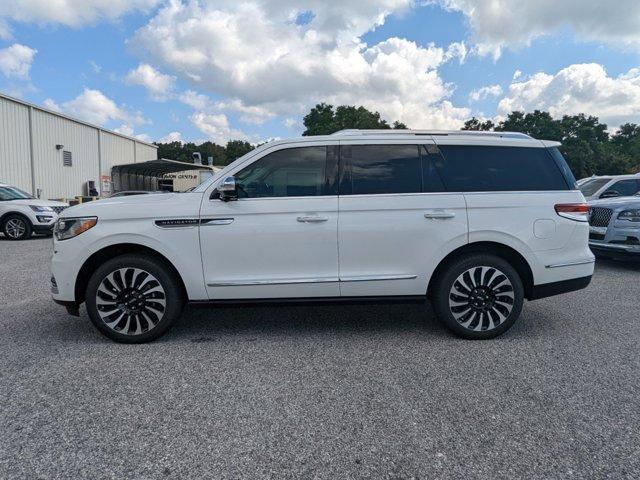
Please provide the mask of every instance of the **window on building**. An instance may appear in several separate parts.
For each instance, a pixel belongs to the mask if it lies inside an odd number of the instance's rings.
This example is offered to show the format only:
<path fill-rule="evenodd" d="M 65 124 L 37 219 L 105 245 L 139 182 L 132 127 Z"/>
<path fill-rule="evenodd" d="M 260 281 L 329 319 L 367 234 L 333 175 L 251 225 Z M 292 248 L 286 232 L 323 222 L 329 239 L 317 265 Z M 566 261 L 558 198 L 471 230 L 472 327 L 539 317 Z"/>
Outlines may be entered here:
<path fill-rule="evenodd" d="M 70 167 L 72 166 L 72 155 L 70 151 L 63 151 L 63 166 Z"/>

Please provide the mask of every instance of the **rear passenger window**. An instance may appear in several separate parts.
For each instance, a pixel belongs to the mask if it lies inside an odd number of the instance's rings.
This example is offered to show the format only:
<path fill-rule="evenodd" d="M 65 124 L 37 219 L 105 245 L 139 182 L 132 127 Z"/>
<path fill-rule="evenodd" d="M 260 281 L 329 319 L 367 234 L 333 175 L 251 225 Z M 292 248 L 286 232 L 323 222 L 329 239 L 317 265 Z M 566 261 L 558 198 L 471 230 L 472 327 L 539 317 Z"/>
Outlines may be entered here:
<path fill-rule="evenodd" d="M 418 193 L 422 191 L 422 168 L 418 145 L 354 145 L 341 147 L 341 155 L 342 171 L 340 187 L 340 193 L 344 195 L 355 194 Z"/>
<path fill-rule="evenodd" d="M 441 145 L 439 147 L 444 158 L 439 158 L 435 163 L 447 190 L 457 192 L 492 191 L 527 191 L 568 190 L 569 186 L 557 164 L 546 148 L 467 146 Z"/>

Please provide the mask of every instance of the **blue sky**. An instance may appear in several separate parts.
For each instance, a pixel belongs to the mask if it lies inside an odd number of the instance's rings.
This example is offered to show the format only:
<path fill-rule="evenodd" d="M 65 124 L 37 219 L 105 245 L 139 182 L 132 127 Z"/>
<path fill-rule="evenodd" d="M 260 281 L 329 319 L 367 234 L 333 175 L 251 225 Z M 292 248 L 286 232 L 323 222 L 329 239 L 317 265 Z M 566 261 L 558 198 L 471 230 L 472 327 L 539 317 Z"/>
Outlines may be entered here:
<path fill-rule="evenodd" d="M 317 102 L 360 104 L 379 111 L 388 121 L 401 120 L 413 128 L 458 128 L 463 120 L 474 115 L 498 120 L 511 110 L 548 109 L 556 116 L 581 112 L 599 116 L 613 128 L 624 122 L 640 122 L 640 76 L 639 67 L 640 27 L 628 19 L 640 16 L 640 7 L 631 1 L 621 13 L 597 6 L 602 2 L 566 0 L 587 13 L 575 17 L 568 8 L 546 16 L 549 1 L 497 0 L 498 9 L 483 8 L 489 3 L 466 0 L 380 0 L 354 1 L 332 6 L 318 0 L 297 3 L 291 0 L 212 1 L 148 0 L 63 0 L 54 11 L 45 0 L 23 0 L 11 6 L 0 6 L 0 91 L 129 134 L 153 141 L 170 138 L 190 141 L 244 139 L 254 142 L 301 134 L 303 114 Z"/>

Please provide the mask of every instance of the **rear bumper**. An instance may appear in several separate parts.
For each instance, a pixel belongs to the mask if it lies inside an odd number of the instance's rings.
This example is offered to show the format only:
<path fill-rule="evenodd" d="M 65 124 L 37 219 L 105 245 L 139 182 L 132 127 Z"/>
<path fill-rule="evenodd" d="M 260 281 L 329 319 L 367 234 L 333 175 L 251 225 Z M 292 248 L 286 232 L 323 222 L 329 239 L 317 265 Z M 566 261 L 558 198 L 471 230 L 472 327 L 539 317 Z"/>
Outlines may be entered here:
<path fill-rule="evenodd" d="M 534 300 L 570 292 L 586 288 L 590 284 L 592 277 L 591 275 L 588 276 L 538 285 L 534 285 L 531 290 L 528 300 Z"/>

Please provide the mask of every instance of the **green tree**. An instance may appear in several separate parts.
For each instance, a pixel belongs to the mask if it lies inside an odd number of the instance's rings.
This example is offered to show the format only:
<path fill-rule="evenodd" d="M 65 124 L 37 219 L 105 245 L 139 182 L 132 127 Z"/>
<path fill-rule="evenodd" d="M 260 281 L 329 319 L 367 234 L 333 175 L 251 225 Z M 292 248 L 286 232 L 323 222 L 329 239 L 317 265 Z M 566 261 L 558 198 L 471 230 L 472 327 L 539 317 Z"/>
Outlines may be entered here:
<path fill-rule="evenodd" d="M 390 129 L 392 127 L 386 120 L 382 119 L 379 112 L 373 112 L 361 106 L 358 107 L 345 105 L 339 106 L 334 110 L 333 106 L 325 103 L 321 103 L 313 107 L 303 120 L 306 129 L 303 133 L 304 136 L 319 135 L 327 135 L 345 129 Z M 407 125 L 396 120 L 393 124 L 393 128 L 397 129 L 406 129 Z"/>
<path fill-rule="evenodd" d="M 237 140 L 232 140 L 227 143 L 226 148 L 226 154 L 228 163 L 230 163 L 254 149 L 254 148 L 249 142 Z"/>
<path fill-rule="evenodd" d="M 471 119 L 467 120 L 461 130 L 480 131 L 491 131 L 495 129 L 495 125 L 492 120 L 487 120 L 483 121 L 476 118 L 477 117 L 472 117 Z"/>

